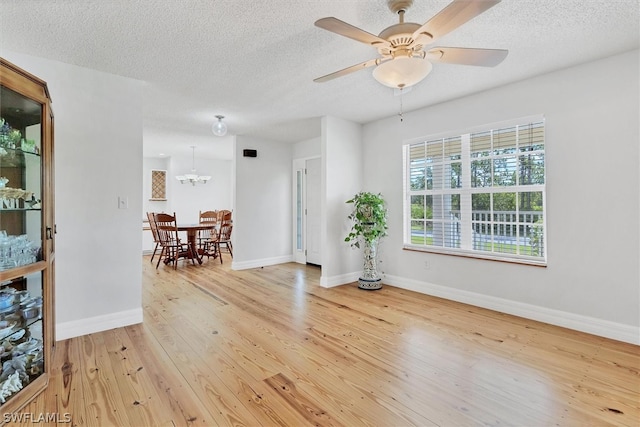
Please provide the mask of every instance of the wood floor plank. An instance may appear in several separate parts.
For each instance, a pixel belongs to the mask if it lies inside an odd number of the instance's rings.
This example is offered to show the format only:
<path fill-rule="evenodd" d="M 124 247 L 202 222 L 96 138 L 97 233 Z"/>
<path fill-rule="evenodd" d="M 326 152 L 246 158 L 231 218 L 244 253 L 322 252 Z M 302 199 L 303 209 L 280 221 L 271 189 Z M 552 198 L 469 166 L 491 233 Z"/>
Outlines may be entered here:
<path fill-rule="evenodd" d="M 144 362 L 151 381 L 160 399 L 159 403 L 154 405 L 154 407 L 162 406 L 172 412 L 174 418 L 166 425 L 185 426 L 208 426 L 215 425 L 215 419 L 210 410 L 200 399 L 198 394 L 176 368 L 170 354 L 166 353 L 161 345 L 149 331 L 147 325 L 133 325 L 125 328 L 126 332 L 130 337 L 132 345 L 140 355 L 144 355 Z"/>
<path fill-rule="evenodd" d="M 127 410 L 120 398 L 120 392 L 117 387 L 117 383 L 114 378 L 109 357 L 105 349 L 103 334 L 91 334 L 79 337 L 81 355 L 80 376 L 82 383 L 83 399 L 86 412 L 86 422 L 88 426 L 114 426 L 131 425 L 128 417 Z"/>
<path fill-rule="evenodd" d="M 81 340 L 67 340 L 57 343 L 54 353 L 54 362 L 52 366 L 52 376 L 50 386 L 60 391 L 56 394 L 57 402 L 57 413 L 66 419 L 71 418 L 73 424 L 81 426 L 87 424 L 87 417 L 84 404 L 84 394 L 82 390 L 82 370 L 80 344 Z"/>
<path fill-rule="evenodd" d="M 106 348 L 110 356 L 112 370 L 117 382 L 123 404 L 127 407 L 129 418 L 134 425 L 158 425 L 172 419 L 172 414 L 162 405 L 153 404 L 160 399 L 145 369 L 144 355 L 138 354 L 129 336 L 123 328 L 104 332 Z"/>
<path fill-rule="evenodd" d="M 254 313 L 248 313 L 243 311 L 237 314 L 243 316 L 241 320 L 243 325 L 254 323 L 251 318 L 257 319 L 264 324 L 268 323 L 272 328 L 257 325 L 251 329 L 244 329 L 244 333 L 238 331 L 240 336 L 251 336 L 245 348 L 254 349 L 259 349 L 273 345 L 274 340 L 280 343 L 282 348 L 288 351 L 290 355 L 269 355 L 273 360 L 282 360 L 282 366 L 291 371 L 292 378 L 298 378 L 301 388 L 315 385 L 304 382 L 305 370 L 311 367 L 319 369 L 332 362 L 326 359 L 328 349 L 325 346 L 323 357 L 316 352 L 306 352 L 300 347 L 293 344 L 295 339 L 302 337 L 307 339 L 305 330 L 288 326 L 284 326 L 284 322 L 270 320 L 265 323 L 265 317 L 259 317 Z M 379 412 L 379 416 L 387 420 L 391 425 L 402 424 L 407 424 L 412 417 L 406 415 L 407 408 L 396 402 L 385 402 L 381 396 L 373 396 L 372 406 L 368 407 L 368 413 L 360 414 L 355 413 L 344 403 L 356 398 L 370 400 L 372 396 L 370 391 L 358 391 L 334 375 L 331 371 L 327 371 L 321 378 L 327 382 L 316 396 L 324 390 L 333 390 L 330 394 L 339 395 L 340 399 L 330 398 L 324 402 L 326 408 L 334 408 L 346 417 L 351 413 L 353 417 L 349 423 L 363 425 L 363 420 L 373 412 Z M 426 425 L 430 422 L 414 413 L 413 417 L 415 424 Z M 236 358 L 245 361 L 249 359 L 245 353 L 238 353 Z M 388 406 L 384 412 L 377 410 L 382 406 Z M 265 336 L 256 335 L 257 332 L 266 332 Z M 337 352 L 332 355 L 342 359 L 342 357 Z M 350 393 L 344 394 L 344 389 L 349 389 Z M 291 352 L 295 353 L 298 357 L 292 357 Z M 402 415 L 396 417 L 393 413 Z M 281 304 L 287 304 L 283 300 Z M 260 360 L 265 361 L 264 356 Z M 227 295 L 228 299 L 233 297 Z M 238 345 L 232 348 L 237 349 Z M 402 408 L 394 408 L 398 406 Z"/>
<path fill-rule="evenodd" d="M 164 349 L 171 357 L 176 370 L 183 376 L 198 395 L 213 417 L 216 424 L 223 425 L 232 425 L 243 424 L 239 410 L 244 407 L 234 394 L 230 392 L 226 385 L 217 379 L 214 372 L 210 369 L 208 360 L 201 357 L 197 351 L 197 341 L 203 337 L 197 337 L 189 342 L 183 338 L 187 328 L 185 323 L 180 323 L 176 329 L 162 321 L 162 315 L 148 306 L 144 314 L 152 320 L 148 324 L 151 331 L 161 344 Z M 256 424 L 257 420 L 252 419 L 248 414 L 244 414 L 245 422 Z"/>
<path fill-rule="evenodd" d="M 143 257 L 143 301 L 144 323 L 63 341 L 57 344 L 49 388 L 23 411 L 33 413 L 71 413 L 73 426 L 106 426 L 436 426 L 504 425 L 515 426 L 640 426 L 640 347 L 384 285 L 381 291 L 365 292 L 353 284 L 327 289 L 319 286 L 320 268 L 295 264 L 284 264 L 240 271 L 230 270 L 230 257 L 225 254 L 225 264 L 210 259 L 199 266 L 181 263 L 177 270 L 149 264 L 149 257 Z"/>
<path fill-rule="evenodd" d="M 280 361 L 280 370 L 284 370 L 289 371 L 297 366 L 295 363 L 293 367 L 286 365 L 292 361 L 291 355 L 287 357 L 289 362 L 285 362 L 285 357 L 275 356 L 272 354 L 267 355 L 259 350 L 262 348 L 259 341 L 255 335 L 248 336 L 261 328 L 257 328 L 248 330 L 245 328 L 243 334 L 242 329 L 238 330 L 228 328 L 225 330 L 221 330 L 215 340 L 220 340 L 221 346 L 226 353 L 226 357 L 233 360 L 236 365 L 240 368 L 252 370 L 254 364 L 253 360 L 259 358 L 261 364 Z M 185 326 L 184 319 L 178 320 L 182 325 L 181 332 L 191 337 L 190 341 L 196 345 L 200 337 Z M 349 396 L 343 394 L 338 403 L 335 399 L 325 403 L 332 407 L 342 406 Z M 285 339 L 279 339 L 272 333 L 268 333 L 268 339 L 272 342 L 274 338 L 283 343 Z M 361 418 L 356 417 L 351 419 L 351 423 L 363 424 Z M 234 384 L 234 378 L 221 378 L 227 384 Z M 293 376 L 303 376 L 305 373 L 291 371 Z M 260 369 L 257 376 L 264 377 L 265 373 L 264 369 Z M 217 362 L 223 362 L 223 355 L 217 355 Z M 327 382 L 326 387 L 330 389 L 335 383 Z M 343 413 L 351 410 L 347 407 L 340 408 Z M 303 356 L 304 364 L 308 364 L 309 358 Z M 319 362 L 314 362 L 317 366 L 328 362 L 323 361 Z M 203 324 L 206 324 L 206 320 L 202 319 Z M 348 418 L 348 415 L 344 414 L 343 417 Z M 207 350 L 201 348 L 201 352 Z M 270 345 L 265 342 L 265 346 Z"/>

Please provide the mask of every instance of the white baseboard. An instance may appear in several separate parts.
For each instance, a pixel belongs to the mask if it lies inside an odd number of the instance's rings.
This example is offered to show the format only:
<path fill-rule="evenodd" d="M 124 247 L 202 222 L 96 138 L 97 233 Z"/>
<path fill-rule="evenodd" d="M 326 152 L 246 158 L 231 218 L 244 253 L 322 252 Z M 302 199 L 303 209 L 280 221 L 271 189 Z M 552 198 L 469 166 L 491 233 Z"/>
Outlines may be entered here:
<path fill-rule="evenodd" d="M 509 300 L 456 289 L 392 275 L 385 275 L 383 283 L 404 289 L 468 304 L 554 325 L 592 334 L 624 342 L 640 345 L 640 327 L 632 326 L 547 308 Z"/>
<path fill-rule="evenodd" d="M 320 281 L 320 286 L 327 288 L 329 288 L 358 281 L 361 272 L 354 272 L 335 276 L 321 276 Z"/>
<path fill-rule="evenodd" d="M 232 270 L 242 270 L 261 267 L 291 262 L 294 262 L 294 255 L 287 255 L 285 256 L 275 257 L 256 260 L 246 261 L 239 262 L 233 261 L 231 265 Z"/>
<path fill-rule="evenodd" d="M 75 337 L 131 325 L 138 324 L 143 322 L 143 311 L 141 307 L 136 309 L 115 313 L 77 320 L 68 322 L 60 323 L 56 325 L 56 340 L 59 341 Z"/>

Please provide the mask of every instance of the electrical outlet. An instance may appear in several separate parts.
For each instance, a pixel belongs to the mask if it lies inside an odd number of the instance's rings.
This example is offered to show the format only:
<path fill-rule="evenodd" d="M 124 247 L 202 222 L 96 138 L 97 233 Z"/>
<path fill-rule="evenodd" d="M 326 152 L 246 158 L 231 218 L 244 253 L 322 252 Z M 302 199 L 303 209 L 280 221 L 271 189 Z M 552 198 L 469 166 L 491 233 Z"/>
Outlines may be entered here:
<path fill-rule="evenodd" d="M 119 196 L 118 199 L 118 208 L 121 209 L 128 209 L 128 199 L 127 197 Z"/>
<path fill-rule="evenodd" d="M 430 270 L 430 262 L 427 260 L 425 260 L 424 263 L 424 268 L 428 270 L 429 268 Z"/>

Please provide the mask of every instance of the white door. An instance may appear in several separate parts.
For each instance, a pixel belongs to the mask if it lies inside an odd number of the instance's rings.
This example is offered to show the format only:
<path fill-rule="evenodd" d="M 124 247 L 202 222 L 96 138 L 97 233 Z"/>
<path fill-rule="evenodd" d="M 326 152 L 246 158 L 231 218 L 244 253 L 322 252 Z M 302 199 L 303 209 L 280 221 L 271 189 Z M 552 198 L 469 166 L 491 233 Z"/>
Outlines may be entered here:
<path fill-rule="evenodd" d="M 321 232 L 320 208 L 321 200 L 320 194 L 321 190 L 321 162 L 320 158 L 306 160 L 305 210 L 306 214 L 306 262 L 311 264 L 322 265 L 320 240 Z"/>

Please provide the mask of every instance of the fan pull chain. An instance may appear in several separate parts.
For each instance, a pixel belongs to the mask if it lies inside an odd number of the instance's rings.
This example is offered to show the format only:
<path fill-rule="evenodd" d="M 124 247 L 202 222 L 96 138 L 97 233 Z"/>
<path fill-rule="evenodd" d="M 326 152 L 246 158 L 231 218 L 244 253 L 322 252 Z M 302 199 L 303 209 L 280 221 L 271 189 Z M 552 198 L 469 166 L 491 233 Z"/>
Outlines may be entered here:
<path fill-rule="evenodd" d="M 403 88 L 400 88 L 400 113 L 399 111 L 400 122 L 403 122 Z"/>

